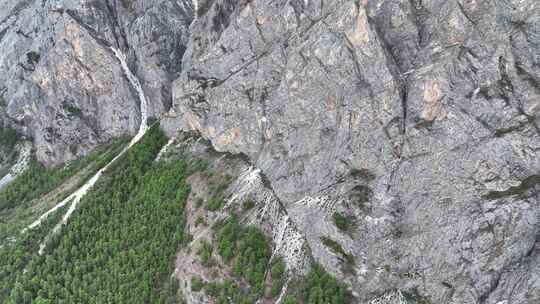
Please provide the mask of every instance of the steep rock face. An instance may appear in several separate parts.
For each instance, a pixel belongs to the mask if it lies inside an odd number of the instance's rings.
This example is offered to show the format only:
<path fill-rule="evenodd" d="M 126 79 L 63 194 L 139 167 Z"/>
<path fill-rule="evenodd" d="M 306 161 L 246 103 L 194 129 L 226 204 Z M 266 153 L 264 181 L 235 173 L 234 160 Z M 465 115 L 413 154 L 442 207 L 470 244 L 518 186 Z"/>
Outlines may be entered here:
<path fill-rule="evenodd" d="M 238 191 L 247 187 L 261 205 L 271 196 L 270 206 L 283 206 L 289 219 L 307 241 L 311 254 L 331 272 L 350 283 L 360 302 L 397 303 L 408 297 L 410 302 L 455 303 L 539 303 L 540 295 L 540 4 L 534 0 L 485 1 L 465 0 L 320 1 L 310 0 L 149 0 L 60 1 L 0 0 L 0 120 L 33 140 L 38 159 L 52 166 L 79 157 L 110 138 L 137 131 L 140 118 L 138 100 L 110 46 L 122 50 L 148 97 L 151 117 L 169 111 L 162 121 L 167 131 L 194 130 L 210 140 L 216 150 L 247 155 L 258 183 L 237 186 Z M 352 220 L 348 232 L 338 229 L 332 219 L 336 212 Z M 343 254 L 329 247 L 324 238 L 338 242 Z M 268 234 L 279 235 L 277 222 L 270 221 Z M 272 210 L 273 218 L 283 217 Z"/>
<path fill-rule="evenodd" d="M 33 139 L 38 159 L 50 165 L 60 164 L 85 154 L 97 145 L 120 135 L 136 133 L 140 118 L 138 100 L 110 46 L 124 50 L 133 69 L 144 84 L 144 89 L 151 102 L 150 110 L 155 116 L 169 108 L 171 102 L 170 83 L 179 69 L 188 36 L 187 29 L 192 19 L 191 1 L 29 1 L 1 0 L 0 5 L 0 64 L 0 98 L 4 107 L 2 119 Z"/>
<path fill-rule="evenodd" d="M 192 285 L 192 277 L 200 277 L 206 282 L 219 282 L 224 279 L 238 279 L 229 265 L 216 253 L 210 257 L 211 263 L 203 263 L 199 252 L 203 242 L 215 242 L 215 227 L 233 214 L 246 226 L 256 225 L 271 241 L 272 258 L 282 257 L 286 262 L 289 272 L 295 275 L 305 275 L 312 262 L 309 249 L 304 238 L 277 197 L 265 182 L 260 170 L 253 167 L 242 157 L 225 153 L 218 153 L 205 141 L 193 134 L 184 133 L 169 141 L 168 145 L 161 151 L 159 158 L 167 160 L 179 158 L 189 161 L 202 161 L 206 164 L 205 169 L 190 176 L 187 180 L 191 190 L 185 206 L 186 223 L 192 238 L 188 246 L 181 248 L 177 254 L 174 274 L 179 282 L 179 287 L 187 303 L 208 303 L 214 300 L 204 291 L 197 291 Z M 209 211 L 206 204 L 215 199 L 213 189 L 220 188 L 217 184 L 225 185 L 224 195 L 227 202 L 217 210 Z M 264 303 L 274 303 L 279 297 L 260 299 Z M 253 204 L 246 209 L 246 202 Z"/>
<path fill-rule="evenodd" d="M 540 5 L 535 1 L 263 1 L 200 0 L 183 69 L 173 88 L 173 107 L 163 122 L 168 130 L 195 130 L 210 140 L 217 150 L 245 154 L 268 178 L 273 189 L 307 239 L 315 258 L 338 276 L 349 281 L 361 301 L 379 300 L 400 289 L 418 302 L 428 298 L 434 303 L 535 303 L 540 301 L 540 243 L 540 71 L 539 67 Z M 354 270 L 344 271 L 342 258 L 321 242 L 321 236 L 336 240 L 345 252 L 354 256 Z M 331 217 L 336 211 L 356 219 L 354 228 L 346 234 L 335 227 Z"/>

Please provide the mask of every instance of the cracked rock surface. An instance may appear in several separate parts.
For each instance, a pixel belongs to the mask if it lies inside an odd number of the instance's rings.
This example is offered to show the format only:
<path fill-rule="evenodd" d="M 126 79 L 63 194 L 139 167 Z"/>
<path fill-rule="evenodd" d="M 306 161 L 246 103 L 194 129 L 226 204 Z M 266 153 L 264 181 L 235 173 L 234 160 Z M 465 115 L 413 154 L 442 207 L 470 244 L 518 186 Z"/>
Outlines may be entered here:
<path fill-rule="evenodd" d="M 244 154 L 267 176 L 271 186 L 307 239 L 315 259 L 340 278 L 349 281 L 360 301 L 369 301 L 400 289 L 419 301 L 427 298 L 433 303 L 536 303 L 540 301 L 540 210 L 540 48 L 540 4 L 536 1 L 338 1 L 217 1 L 200 1 L 181 75 L 173 85 L 173 107 L 164 123 L 168 130 L 195 130 L 211 141 L 216 150 Z M 345 252 L 354 256 L 354 271 L 342 271 L 343 259 L 320 241 L 325 236 L 337 241 Z M 331 222 L 334 211 L 356 218 L 354 228 L 344 234 Z"/>
<path fill-rule="evenodd" d="M 181 58 L 184 52 L 188 37 L 188 27 L 192 20 L 192 1 L 95 1 L 79 0 L 51 1 L 25 0 L 0 0 L 0 95 L 2 120 L 33 140 L 37 158 L 48 165 L 57 165 L 74 159 L 86 154 L 98 145 L 120 135 L 135 134 L 139 125 L 140 115 L 137 95 L 123 74 L 121 66 L 109 47 L 114 47 L 126 53 L 130 67 L 143 83 L 145 94 L 151 98 L 150 110 L 155 117 L 169 108 L 171 103 L 171 83 L 180 69 Z"/>
<path fill-rule="evenodd" d="M 172 137 L 179 131 L 193 131 L 208 140 L 216 151 L 243 155 L 265 183 L 252 185 L 250 195 L 267 199 L 280 208 L 272 218 L 287 218 L 305 241 L 314 260 L 350 285 L 359 303 L 437 303 L 540 304 L 540 3 L 536 0 L 204 0 L 54 0 L 0 0 L 0 125 L 9 125 L 32 140 L 37 158 L 48 165 L 58 165 L 81 156 L 114 137 L 136 133 L 140 118 L 138 100 L 110 46 L 125 52 L 131 70 L 139 78 L 149 102 L 150 117 L 161 117 L 161 124 Z M 333 220 L 336 212 L 352 220 L 347 232 L 338 228 Z M 283 224 L 265 223 L 269 234 L 278 234 Z M 322 241 L 329 238 L 341 246 L 341 254 Z"/>

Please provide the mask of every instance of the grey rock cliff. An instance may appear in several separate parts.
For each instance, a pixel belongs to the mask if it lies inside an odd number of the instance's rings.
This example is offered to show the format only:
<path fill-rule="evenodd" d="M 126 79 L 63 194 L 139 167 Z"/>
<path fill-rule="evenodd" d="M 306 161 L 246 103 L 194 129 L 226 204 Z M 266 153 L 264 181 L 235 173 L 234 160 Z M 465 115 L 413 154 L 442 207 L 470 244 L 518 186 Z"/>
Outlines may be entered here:
<path fill-rule="evenodd" d="M 534 1 L 236 1 L 200 1 L 182 71 L 173 88 L 173 107 L 165 122 L 167 129 L 195 130 L 210 140 L 217 150 L 245 154 L 268 178 L 271 186 L 309 242 L 314 258 L 328 269 L 351 284 L 360 301 L 367 301 L 400 290 L 417 299 L 430 299 L 432 303 L 535 303 L 540 301 L 539 275 L 540 251 L 540 67 L 540 3 Z M 341 270 L 341 258 L 320 242 L 322 236 L 331 237 L 356 258 L 353 274 Z M 335 210 L 357 218 L 355 230 L 348 234 L 340 232 L 331 221 Z"/>
<path fill-rule="evenodd" d="M 140 119 L 138 100 L 110 47 L 122 49 L 149 99 L 151 116 L 161 117 L 162 125 L 172 137 L 181 131 L 193 131 L 208 139 L 215 150 L 243 155 L 265 183 L 249 189 L 252 197 L 269 197 L 283 215 L 306 241 L 314 260 L 350 285 L 359 303 L 427 303 L 540 304 L 540 2 L 533 0 L 353 0 L 146 0 L 68 0 L 62 1 L 0 0 L 0 120 L 32 139 L 38 160 L 54 166 L 76 158 L 114 137 L 135 133 Z M 336 241 L 353 259 L 353 265 L 345 265 L 343 258 L 320 240 L 325 237 Z M 349 232 L 338 230 L 332 219 L 335 211 L 355 219 Z"/>
<path fill-rule="evenodd" d="M 143 82 L 146 95 L 151 99 L 151 112 L 156 116 L 168 109 L 171 103 L 171 83 L 179 69 L 188 36 L 187 30 L 192 20 L 191 1 L 27 1 L 1 0 L 0 5 L 0 94 L 5 110 L 1 119 L 33 139 L 38 159 L 50 165 L 60 164 L 86 154 L 94 147 L 115 137 L 136 133 L 140 118 L 138 100 L 110 47 L 118 48 L 126 52 L 132 69 Z"/>

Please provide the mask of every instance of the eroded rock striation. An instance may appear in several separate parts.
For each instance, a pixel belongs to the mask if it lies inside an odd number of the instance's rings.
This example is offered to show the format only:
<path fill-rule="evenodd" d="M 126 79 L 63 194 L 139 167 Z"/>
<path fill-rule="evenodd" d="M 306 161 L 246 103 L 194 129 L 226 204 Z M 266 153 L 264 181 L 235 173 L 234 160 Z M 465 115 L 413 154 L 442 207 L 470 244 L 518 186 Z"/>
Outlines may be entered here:
<path fill-rule="evenodd" d="M 198 17 L 192 25 L 192 35 L 181 74 L 174 87 L 171 128 L 195 130 L 210 140 L 218 150 L 245 154 L 267 177 L 274 190 L 308 240 L 314 257 L 338 276 L 348 281 L 363 302 L 396 290 L 412 291 L 413 297 L 430 299 L 434 303 L 533 303 L 540 300 L 539 267 L 540 78 L 539 59 L 540 5 L 534 1 L 210 1 L 199 4 Z M 348 273 L 339 269 L 343 259 L 320 241 L 325 235 L 339 242 L 345 252 L 354 256 L 354 269 Z M 332 214 L 337 211 L 356 218 L 355 227 L 348 233 L 341 232 L 332 221 Z"/>
<path fill-rule="evenodd" d="M 250 189 L 250 197 L 280 205 L 277 219 L 286 217 L 306 241 L 313 259 L 350 286 L 359 303 L 452 303 L 540 303 L 540 3 L 535 0 L 506 1 L 444 0 L 278 0 L 74 1 L 28 1 L 0 0 L 0 113 L 3 121 L 32 139 L 38 159 L 53 166 L 75 158 L 115 136 L 136 133 L 140 114 L 137 97 L 109 47 L 123 50 L 148 99 L 150 116 L 158 118 L 171 137 L 189 130 L 207 139 L 215 150 L 245 156 L 245 174 L 256 172 L 257 185 L 242 185 L 240 177 L 234 189 Z M 351 221 L 347 230 L 335 226 L 335 213 Z M 279 223 L 267 224 L 269 234 L 279 234 Z M 339 244 L 342 252 L 336 252 L 329 240 Z"/>
<path fill-rule="evenodd" d="M 154 117 L 171 106 L 171 82 L 180 69 L 181 60 L 188 37 L 188 27 L 192 20 L 192 5 L 190 1 L 54 1 L 1 0 L 0 5 L 0 84 L 0 98 L 3 107 L 2 118 L 22 133 L 33 139 L 38 160 L 50 165 L 57 165 L 84 155 L 97 145 L 118 136 L 137 133 L 140 118 L 137 94 L 130 84 L 110 47 L 119 49 L 127 54 L 130 67 L 143 81 L 144 92 L 153 100 L 150 111 Z"/>

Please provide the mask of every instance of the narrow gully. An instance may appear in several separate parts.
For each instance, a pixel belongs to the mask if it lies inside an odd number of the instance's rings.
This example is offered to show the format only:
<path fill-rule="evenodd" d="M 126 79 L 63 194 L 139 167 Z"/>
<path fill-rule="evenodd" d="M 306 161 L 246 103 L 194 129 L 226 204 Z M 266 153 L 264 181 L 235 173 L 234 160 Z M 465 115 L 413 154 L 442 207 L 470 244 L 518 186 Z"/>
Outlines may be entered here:
<path fill-rule="evenodd" d="M 26 230 L 36 228 L 50 215 L 67 204 L 72 203 L 66 212 L 61 221 L 56 225 L 51 234 L 53 235 L 60 231 L 62 225 L 66 223 L 76 209 L 81 200 L 90 189 L 95 185 L 102 175 L 115 161 L 121 157 L 134 145 L 140 141 L 148 129 L 147 119 L 148 117 L 147 106 L 147 100 L 141 85 L 137 77 L 132 73 L 127 64 L 125 55 L 118 49 L 110 47 L 115 56 L 119 61 L 126 77 L 137 93 L 140 101 L 141 120 L 138 132 L 137 133 L 126 147 L 107 164 L 103 167 L 91 178 L 77 190 L 69 196 L 42 215 L 35 221 L 22 231 L 25 232 Z M 43 254 L 48 237 L 40 244 L 39 255 Z"/>

